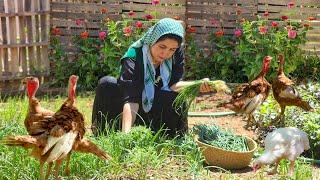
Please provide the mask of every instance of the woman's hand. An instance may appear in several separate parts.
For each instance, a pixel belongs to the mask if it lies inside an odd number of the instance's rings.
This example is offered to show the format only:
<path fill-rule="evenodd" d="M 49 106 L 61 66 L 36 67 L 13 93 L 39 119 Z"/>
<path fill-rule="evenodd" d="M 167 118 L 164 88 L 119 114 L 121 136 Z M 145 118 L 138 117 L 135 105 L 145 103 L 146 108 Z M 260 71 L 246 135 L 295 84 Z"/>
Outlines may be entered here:
<path fill-rule="evenodd" d="M 212 89 L 208 83 L 209 79 L 210 78 L 206 78 L 202 79 L 203 83 L 200 85 L 200 92 L 203 93 L 211 92 L 212 90 Z"/>

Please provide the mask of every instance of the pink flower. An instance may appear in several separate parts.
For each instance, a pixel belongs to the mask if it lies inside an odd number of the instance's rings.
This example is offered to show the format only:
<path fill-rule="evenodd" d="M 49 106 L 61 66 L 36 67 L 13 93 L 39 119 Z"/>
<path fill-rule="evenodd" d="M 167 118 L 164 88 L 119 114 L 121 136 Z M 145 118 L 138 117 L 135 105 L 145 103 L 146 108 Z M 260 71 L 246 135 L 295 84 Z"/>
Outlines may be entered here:
<path fill-rule="evenodd" d="M 237 29 L 234 31 L 234 35 L 238 38 L 241 37 L 242 33 L 243 32 L 239 29 Z"/>
<path fill-rule="evenodd" d="M 156 5 L 160 3 L 160 0 L 152 0 L 152 5 Z"/>
<path fill-rule="evenodd" d="M 101 31 L 100 33 L 99 31 L 99 38 L 100 40 L 104 40 L 106 38 L 107 34 L 105 31 Z"/>
<path fill-rule="evenodd" d="M 154 17 L 150 14 L 149 14 L 144 17 L 148 20 L 152 20 L 153 18 Z"/>
<path fill-rule="evenodd" d="M 131 35 L 132 31 L 131 27 L 129 26 L 128 26 L 124 28 L 123 31 L 124 35 L 127 36 L 127 37 Z"/>
<path fill-rule="evenodd" d="M 143 27 L 143 23 L 141 21 L 137 21 L 135 24 L 136 28 L 140 28 L 139 29 Z"/>
<path fill-rule="evenodd" d="M 265 11 L 263 15 L 263 16 L 268 17 L 269 16 L 269 12 L 267 11 Z"/>
<path fill-rule="evenodd" d="M 216 27 L 219 25 L 219 24 L 218 20 L 217 20 L 213 18 L 211 21 L 211 24 Z"/>
<path fill-rule="evenodd" d="M 275 28 L 278 27 L 279 24 L 277 23 L 279 22 L 273 21 L 271 22 L 271 26 Z"/>
<path fill-rule="evenodd" d="M 281 19 L 284 21 L 288 19 L 288 16 L 281 16 Z"/>
<path fill-rule="evenodd" d="M 290 29 L 288 31 L 288 38 L 293 39 L 295 39 L 297 35 L 297 31 Z"/>
<path fill-rule="evenodd" d="M 287 5 L 288 8 L 293 8 L 295 4 L 293 3 L 295 2 L 289 2 Z"/>
<path fill-rule="evenodd" d="M 136 13 L 135 12 L 131 10 L 131 11 L 127 14 L 131 17 L 135 16 Z"/>
<path fill-rule="evenodd" d="M 267 27 L 265 26 L 260 26 L 259 29 L 260 34 L 266 34 L 267 32 Z"/>
<path fill-rule="evenodd" d="M 76 19 L 75 22 L 77 26 L 80 26 L 82 24 L 82 20 L 80 19 Z"/>

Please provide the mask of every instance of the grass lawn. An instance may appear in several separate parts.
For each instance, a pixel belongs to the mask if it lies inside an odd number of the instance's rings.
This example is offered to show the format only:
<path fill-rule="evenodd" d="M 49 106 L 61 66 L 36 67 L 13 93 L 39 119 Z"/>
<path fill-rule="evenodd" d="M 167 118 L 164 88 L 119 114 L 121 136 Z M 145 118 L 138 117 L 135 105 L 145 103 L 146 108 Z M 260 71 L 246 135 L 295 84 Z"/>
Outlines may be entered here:
<path fill-rule="evenodd" d="M 250 167 L 243 171 L 226 171 L 206 166 L 203 162 L 203 158 L 197 146 L 194 142 L 191 135 L 187 135 L 183 138 L 169 139 L 165 137 L 160 133 L 152 133 L 148 128 L 142 127 L 135 127 L 128 135 L 120 132 L 108 131 L 108 135 L 104 137 L 93 138 L 89 129 L 91 122 L 91 112 L 93 100 L 93 94 L 80 94 L 77 99 L 77 107 L 84 115 L 86 119 L 87 133 L 85 135 L 96 143 L 113 157 L 113 160 L 105 162 L 90 154 L 73 153 L 71 161 L 71 175 L 67 177 L 63 175 L 63 166 L 60 170 L 61 179 L 213 179 L 217 178 L 226 179 L 295 179 L 315 179 L 320 176 L 319 170 L 311 165 L 296 161 L 296 174 L 292 177 L 286 176 L 288 168 L 288 162 L 282 161 L 279 169 L 279 174 L 274 176 L 267 176 L 264 170 L 255 173 L 251 172 Z M 39 162 L 29 156 L 27 151 L 22 148 L 8 147 L 0 145 L 0 179 L 37 179 L 39 176 Z M 27 134 L 23 124 L 24 119 L 27 112 L 28 104 L 28 99 L 23 96 L 0 100 L 0 139 L 7 135 L 22 135 Z M 56 96 L 54 97 L 42 97 L 41 102 L 43 107 L 53 110 L 57 110 L 65 99 L 65 97 Z"/>

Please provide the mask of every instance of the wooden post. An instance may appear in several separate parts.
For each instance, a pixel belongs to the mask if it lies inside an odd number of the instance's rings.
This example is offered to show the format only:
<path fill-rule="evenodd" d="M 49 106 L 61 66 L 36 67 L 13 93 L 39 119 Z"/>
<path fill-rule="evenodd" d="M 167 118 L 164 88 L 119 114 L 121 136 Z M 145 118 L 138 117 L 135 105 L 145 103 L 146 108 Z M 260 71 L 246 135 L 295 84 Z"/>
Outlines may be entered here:
<path fill-rule="evenodd" d="M 19 30 L 20 40 L 20 44 L 26 45 L 26 34 L 25 27 L 26 25 L 25 20 L 26 20 L 25 16 L 22 16 L 18 17 L 18 22 L 17 29 Z M 26 47 L 22 46 L 20 47 L 19 48 L 19 63 L 21 67 L 22 73 L 21 75 L 26 76 L 28 72 L 27 66 L 26 55 Z M 16 4 L 17 6 L 18 12 L 25 12 L 25 0 L 19 0 L 20 2 Z"/>
<path fill-rule="evenodd" d="M 50 66 L 48 56 L 48 47 L 50 27 L 50 16 L 48 12 L 47 12 L 43 15 L 39 16 L 41 20 L 40 19 L 41 25 L 40 23 L 41 29 L 40 35 L 39 33 L 41 40 L 41 42 L 46 43 L 42 46 L 41 47 L 41 66 L 45 72 L 46 75 L 47 73 L 48 75 Z M 41 2 L 40 10 L 45 11 L 49 11 L 50 9 L 50 7 L 49 0 L 42 0 Z"/>
<path fill-rule="evenodd" d="M 32 15 L 28 17 L 27 18 L 27 29 L 28 34 L 27 35 L 28 43 L 32 43 L 36 42 L 36 30 L 35 17 L 36 16 Z M 29 54 L 28 61 L 29 73 L 32 74 L 34 70 L 34 69 L 37 65 L 36 61 L 37 57 L 36 48 L 35 46 L 28 46 L 28 56 Z M 33 12 L 35 12 L 34 4 L 34 0 L 26 0 L 26 5 L 28 5 L 28 11 L 32 13 Z"/>
<path fill-rule="evenodd" d="M 2 78 L 2 74 L 4 70 L 3 68 L 4 54 L 4 48 L 0 47 L 0 79 Z M 4 39 L 3 32 L 2 23 L 2 19 L 0 16 L 0 46 L 3 45 Z"/>
<path fill-rule="evenodd" d="M 11 76 L 15 76 L 19 71 L 19 65 L 18 52 L 18 48 L 16 47 L 10 47 L 12 48 L 8 48 L 9 60 L 8 58 L 9 70 Z M 17 44 L 17 37 L 16 22 L 16 18 L 14 17 L 6 17 L 7 36 L 8 44 L 9 45 L 13 45 Z M 4 1 L 5 9 L 5 13 L 14 13 L 15 11 L 15 1 L 10 0 L 6 0 Z"/>

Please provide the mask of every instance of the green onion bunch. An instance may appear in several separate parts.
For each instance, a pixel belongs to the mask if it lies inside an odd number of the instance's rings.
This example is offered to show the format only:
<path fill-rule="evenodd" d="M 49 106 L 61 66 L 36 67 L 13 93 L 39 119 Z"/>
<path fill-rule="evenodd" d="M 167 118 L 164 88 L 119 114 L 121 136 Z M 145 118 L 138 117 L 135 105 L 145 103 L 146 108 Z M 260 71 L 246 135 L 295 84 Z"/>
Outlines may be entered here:
<path fill-rule="evenodd" d="M 209 125 L 211 126 L 205 125 L 198 125 L 194 127 L 194 130 L 198 133 L 199 139 L 202 142 L 222 149 L 231 151 L 244 152 L 249 150 L 246 138 L 245 137 L 236 135 L 229 131 L 225 131 L 219 128 L 218 126 L 214 125 Z"/>
<path fill-rule="evenodd" d="M 179 108 L 180 108 L 184 109 L 183 114 L 186 115 L 190 106 L 194 99 L 198 96 L 200 92 L 200 87 L 202 83 L 203 85 L 204 80 L 199 80 L 197 81 L 196 81 L 191 85 L 184 87 L 179 93 L 175 99 L 173 103 L 173 107 L 176 109 L 177 113 Z M 212 91 L 214 91 L 220 93 L 230 93 L 230 90 L 224 81 L 218 80 L 214 80 L 216 81 L 207 81 L 208 85 L 211 87 Z M 185 104 L 186 108 L 182 108 Z"/>

